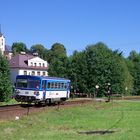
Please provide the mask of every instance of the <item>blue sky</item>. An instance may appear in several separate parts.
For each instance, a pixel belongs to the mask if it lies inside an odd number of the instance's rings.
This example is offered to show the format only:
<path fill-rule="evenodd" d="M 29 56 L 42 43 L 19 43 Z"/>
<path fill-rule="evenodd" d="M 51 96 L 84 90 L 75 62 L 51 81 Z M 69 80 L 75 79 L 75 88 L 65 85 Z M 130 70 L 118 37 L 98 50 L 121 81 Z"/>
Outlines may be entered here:
<path fill-rule="evenodd" d="M 28 48 L 35 44 L 40 44 L 44 45 L 48 49 L 56 42 L 62 43 L 66 48 L 69 56 L 75 50 L 79 51 L 84 50 L 87 45 L 93 44 L 101 41 L 113 50 L 118 49 L 123 52 L 125 56 L 129 55 L 130 51 L 135 50 L 139 53 L 140 51 L 140 0 L 0 0 L 0 21 L 1 27 L 2 32 L 6 38 L 6 44 L 11 46 L 13 42 L 22 42 L 26 44 Z"/>

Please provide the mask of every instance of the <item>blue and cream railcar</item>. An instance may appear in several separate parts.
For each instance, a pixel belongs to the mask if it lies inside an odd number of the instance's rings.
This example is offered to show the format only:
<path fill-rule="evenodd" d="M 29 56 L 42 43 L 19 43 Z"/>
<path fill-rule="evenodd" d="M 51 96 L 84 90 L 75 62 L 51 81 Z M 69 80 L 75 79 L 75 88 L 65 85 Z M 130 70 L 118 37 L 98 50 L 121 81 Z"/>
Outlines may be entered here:
<path fill-rule="evenodd" d="M 62 78 L 52 77 L 44 77 L 38 76 L 22 75 L 18 75 L 16 78 L 15 90 L 14 94 L 14 98 L 19 102 L 29 102 L 40 103 L 38 102 L 52 103 L 58 101 L 64 101 L 69 98 L 70 94 L 70 80 Z"/>

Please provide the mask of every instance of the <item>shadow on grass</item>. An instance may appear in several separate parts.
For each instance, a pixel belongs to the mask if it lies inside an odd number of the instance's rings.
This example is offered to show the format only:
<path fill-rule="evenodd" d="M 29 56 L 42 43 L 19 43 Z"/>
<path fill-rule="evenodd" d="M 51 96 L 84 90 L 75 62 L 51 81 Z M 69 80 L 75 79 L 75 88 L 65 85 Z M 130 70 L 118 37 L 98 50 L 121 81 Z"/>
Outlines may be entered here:
<path fill-rule="evenodd" d="M 89 135 L 96 134 L 100 134 L 101 135 L 114 133 L 116 131 L 106 130 L 100 130 L 98 131 L 88 131 L 82 132 L 78 132 L 78 134 L 85 134 Z"/>

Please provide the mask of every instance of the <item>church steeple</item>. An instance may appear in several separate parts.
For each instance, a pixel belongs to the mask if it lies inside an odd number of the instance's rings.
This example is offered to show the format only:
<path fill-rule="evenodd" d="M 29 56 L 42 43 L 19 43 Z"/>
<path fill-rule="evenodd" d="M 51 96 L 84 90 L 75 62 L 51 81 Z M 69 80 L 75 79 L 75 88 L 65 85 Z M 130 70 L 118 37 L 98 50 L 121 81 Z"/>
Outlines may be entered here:
<path fill-rule="evenodd" d="M 5 51 L 5 38 L 2 33 L 1 30 L 1 23 L 0 25 L 0 49 L 3 55 Z"/>
<path fill-rule="evenodd" d="M 1 27 L 1 23 L 0 26 L 0 36 L 2 36 Z"/>

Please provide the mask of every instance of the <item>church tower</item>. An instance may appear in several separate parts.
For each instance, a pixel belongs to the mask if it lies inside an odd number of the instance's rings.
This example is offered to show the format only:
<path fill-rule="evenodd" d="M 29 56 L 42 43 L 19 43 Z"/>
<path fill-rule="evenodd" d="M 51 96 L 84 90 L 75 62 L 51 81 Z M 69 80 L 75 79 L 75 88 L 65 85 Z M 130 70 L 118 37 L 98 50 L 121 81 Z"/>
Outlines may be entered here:
<path fill-rule="evenodd" d="M 0 50 L 2 53 L 3 55 L 5 51 L 5 38 L 1 32 L 1 25 L 0 28 Z"/>

